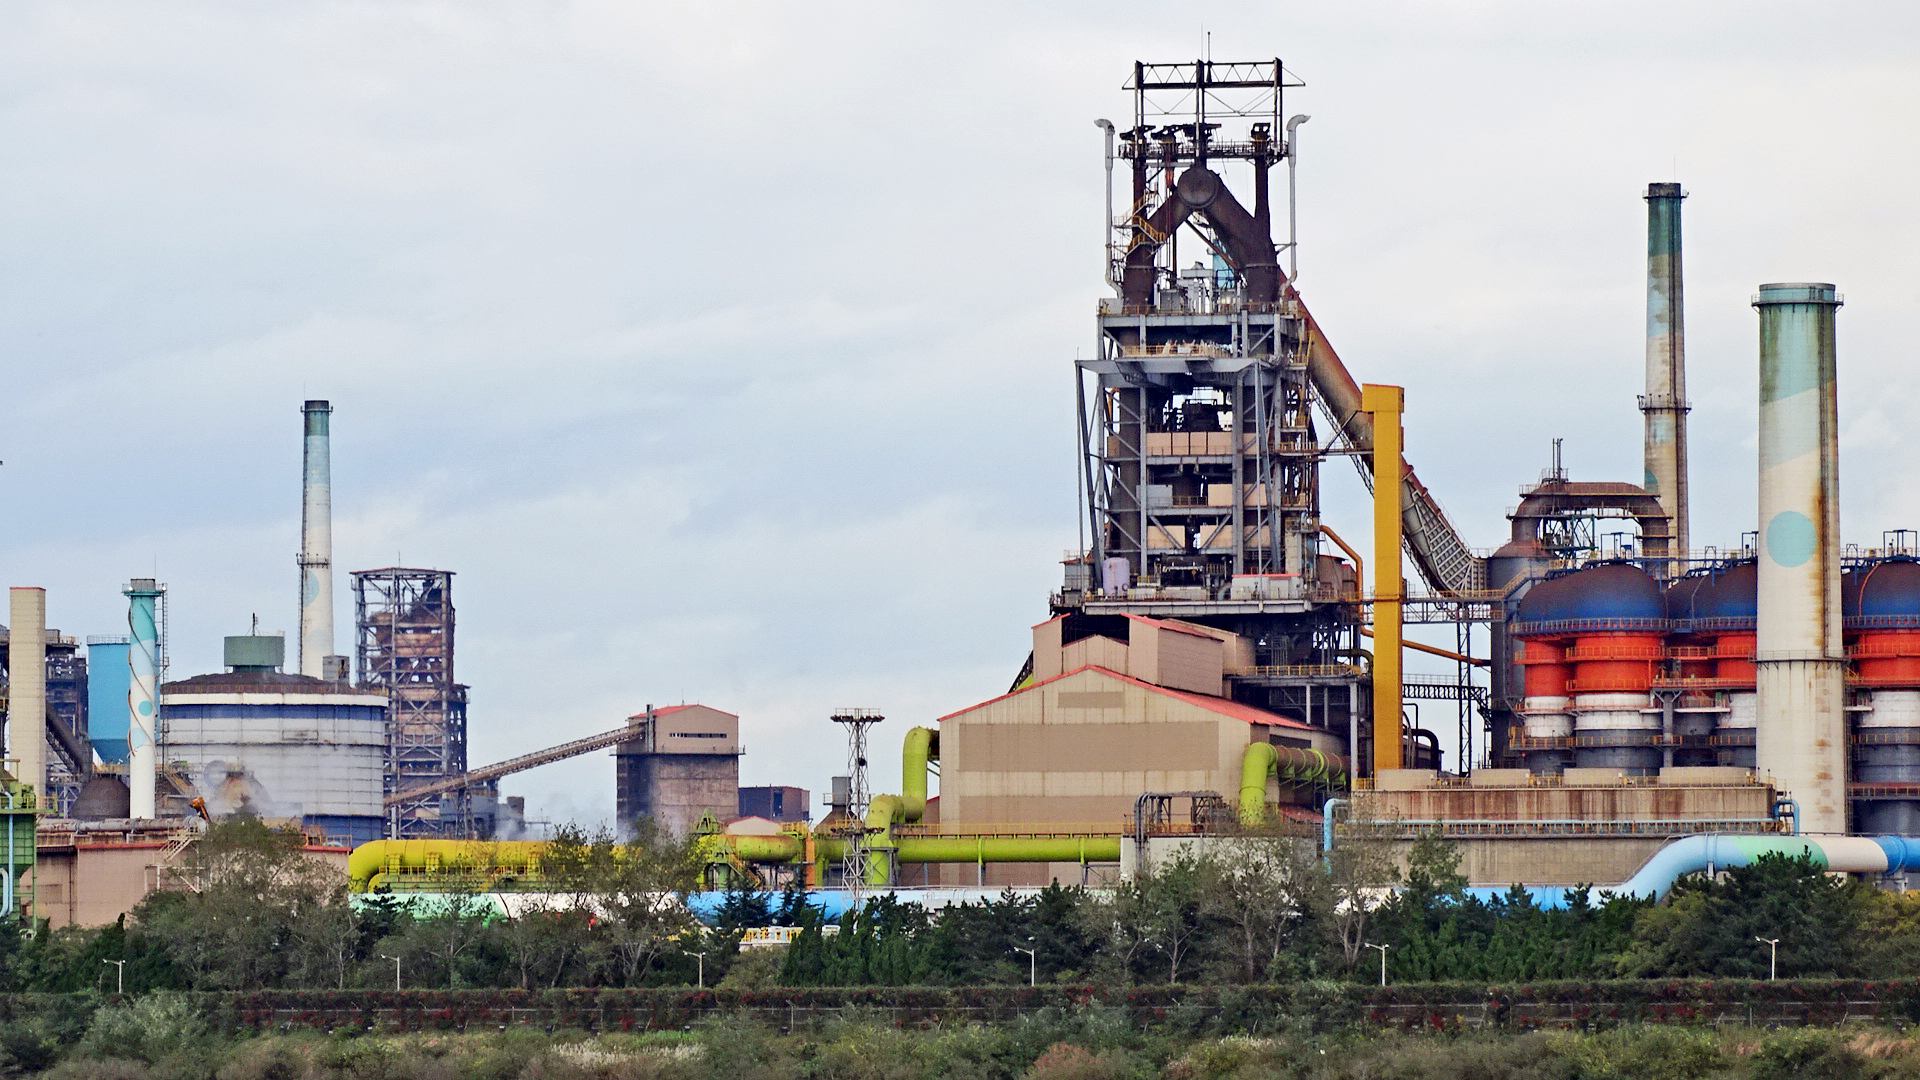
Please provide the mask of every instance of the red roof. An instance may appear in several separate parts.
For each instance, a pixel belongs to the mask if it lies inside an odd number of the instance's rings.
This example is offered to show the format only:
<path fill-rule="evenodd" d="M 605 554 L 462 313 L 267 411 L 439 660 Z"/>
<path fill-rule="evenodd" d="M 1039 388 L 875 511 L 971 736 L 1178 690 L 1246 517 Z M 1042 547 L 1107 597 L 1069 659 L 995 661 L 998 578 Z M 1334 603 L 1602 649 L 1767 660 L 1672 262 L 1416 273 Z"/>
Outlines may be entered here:
<path fill-rule="evenodd" d="M 695 703 L 653 708 L 653 712 L 656 717 L 667 716 L 689 708 L 708 708 L 715 712 L 738 719 L 736 714 L 727 713 L 722 710 L 714 709 Z M 645 720 L 648 714 L 643 711 L 627 718 L 631 720 Z"/>
<path fill-rule="evenodd" d="M 1112 678 L 1197 706 L 1206 710 L 1238 719 L 1248 723 L 1308 730 L 1314 730 L 1308 725 L 1297 720 L 1223 698 L 1159 686 L 1095 665 L 1086 665 L 1068 672 L 940 717 L 937 722 L 945 720 L 1021 694 L 1027 693 L 1084 671 L 1093 670 Z"/>
<path fill-rule="evenodd" d="M 1159 629 L 1186 634 L 1210 640 L 1220 640 L 1215 634 L 1207 633 L 1195 624 L 1187 624 L 1175 621 L 1158 619 L 1150 617 L 1131 614 L 1126 614 L 1124 618 L 1145 624 Z"/>

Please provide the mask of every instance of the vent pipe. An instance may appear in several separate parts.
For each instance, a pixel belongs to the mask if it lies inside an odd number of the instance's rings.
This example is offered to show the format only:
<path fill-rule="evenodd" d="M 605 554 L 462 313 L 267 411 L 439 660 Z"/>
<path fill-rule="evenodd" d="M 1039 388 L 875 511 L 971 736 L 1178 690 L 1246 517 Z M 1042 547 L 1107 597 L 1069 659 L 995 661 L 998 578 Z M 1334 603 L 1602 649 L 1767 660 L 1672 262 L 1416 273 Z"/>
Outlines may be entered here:
<path fill-rule="evenodd" d="M 122 592 L 129 598 L 129 659 L 130 677 L 127 701 L 128 718 L 130 817 L 136 819 L 157 818 L 156 778 L 158 761 L 160 636 L 156 605 L 164 590 L 154 579 L 133 579 Z"/>
<path fill-rule="evenodd" d="M 43 805 L 50 806 L 46 765 L 46 593 L 42 587 L 14 587 L 10 591 L 8 750 L 17 763 L 16 780 L 31 786 Z"/>
<path fill-rule="evenodd" d="M 1678 183 L 1651 183 L 1644 194 L 1648 205 L 1648 261 L 1645 392 L 1638 401 L 1644 417 L 1645 488 L 1656 497 L 1672 521 L 1668 552 L 1657 551 L 1658 542 L 1648 542 L 1646 555 L 1655 559 L 1656 573 L 1665 578 L 1681 576 L 1689 549 L 1687 422 L 1688 406 L 1685 389 L 1684 300 L 1682 273 L 1681 202 L 1685 196 Z"/>
<path fill-rule="evenodd" d="M 1835 324 L 1840 300 L 1830 283 L 1763 284 L 1753 302 L 1760 314 L 1759 505 L 1760 556 L 1758 562 L 1756 767 L 1771 778 L 1799 804 L 1801 832 L 1838 835 L 1847 831 L 1845 683 L 1839 539 Z"/>
<path fill-rule="evenodd" d="M 304 444 L 302 547 L 300 555 L 299 674 L 316 678 L 333 678 L 326 661 L 333 653 L 333 589 L 331 571 L 331 505 L 329 427 L 331 407 L 327 400 L 309 400 L 303 404 Z"/>

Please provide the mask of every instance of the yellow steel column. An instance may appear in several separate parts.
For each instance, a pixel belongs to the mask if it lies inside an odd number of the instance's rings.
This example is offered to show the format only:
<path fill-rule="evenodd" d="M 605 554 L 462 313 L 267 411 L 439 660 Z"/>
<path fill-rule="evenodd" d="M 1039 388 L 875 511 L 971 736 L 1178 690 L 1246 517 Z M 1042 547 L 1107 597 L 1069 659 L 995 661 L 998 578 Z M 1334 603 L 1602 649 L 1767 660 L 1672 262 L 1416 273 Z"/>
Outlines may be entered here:
<path fill-rule="evenodd" d="M 1373 771 L 1402 768 L 1402 605 L 1405 587 L 1402 569 L 1403 513 L 1402 460 L 1404 391 L 1402 387 L 1367 384 L 1362 387 L 1362 410 L 1372 415 L 1372 466 L 1374 497 L 1374 553 L 1375 579 L 1373 611 Z"/>

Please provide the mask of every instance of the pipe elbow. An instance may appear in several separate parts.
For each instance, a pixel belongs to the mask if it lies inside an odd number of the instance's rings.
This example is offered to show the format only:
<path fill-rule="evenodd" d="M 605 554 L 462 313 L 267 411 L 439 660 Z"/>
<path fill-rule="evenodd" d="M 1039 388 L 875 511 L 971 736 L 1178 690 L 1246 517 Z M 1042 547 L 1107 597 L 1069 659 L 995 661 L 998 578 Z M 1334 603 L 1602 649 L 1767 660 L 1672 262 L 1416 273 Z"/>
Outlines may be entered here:
<path fill-rule="evenodd" d="M 930 728 L 914 727 L 907 732 L 903 745 L 903 780 L 902 793 L 904 822 L 919 822 L 924 815 L 929 785 L 930 764 L 939 760 L 938 732 Z"/>
<path fill-rule="evenodd" d="M 1279 756 L 1276 746 L 1266 742 L 1256 742 L 1248 745 L 1243 755 L 1239 810 L 1240 821 L 1244 825 L 1258 825 L 1264 822 L 1266 815 L 1266 784 L 1270 776 L 1277 775 Z"/>

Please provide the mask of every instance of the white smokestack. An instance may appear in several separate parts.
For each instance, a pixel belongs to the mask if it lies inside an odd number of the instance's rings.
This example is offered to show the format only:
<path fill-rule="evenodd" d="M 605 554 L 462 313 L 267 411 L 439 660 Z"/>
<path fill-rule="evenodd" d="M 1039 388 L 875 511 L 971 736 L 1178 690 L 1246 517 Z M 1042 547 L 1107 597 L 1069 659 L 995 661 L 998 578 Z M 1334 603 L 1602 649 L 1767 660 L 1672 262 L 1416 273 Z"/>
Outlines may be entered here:
<path fill-rule="evenodd" d="M 333 653 L 333 590 L 331 572 L 331 505 L 329 427 L 331 405 L 326 400 L 309 400 L 303 405 L 304 429 L 303 508 L 302 550 L 298 559 L 301 581 L 301 596 L 299 626 L 299 674 L 322 679 L 330 676 L 324 660 Z"/>
<path fill-rule="evenodd" d="M 1847 755 L 1839 529 L 1835 321 L 1839 300 L 1833 285 L 1818 283 L 1763 284 L 1753 303 L 1760 312 L 1759 510 L 1756 761 L 1759 772 L 1772 777 L 1799 805 L 1801 831 L 1823 835 L 1847 832 Z"/>
<path fill-rule="evenodd" d="M 8 751 L 17 761 L 16 779 L 32 787 L 43 805 L 48 805 L 46 758 L 46 593 L 42 587 L 15 587 L 10 589 Z"/>
<path fill-rule="evenodd" d="M 136 819 L 157 818 L 156 776 L 159 757 L 157 742 L 159 727 L 159 635 L 157 603 L 164 590 L 152 579 L 133 579 L 123 592 L 129 599 L 130 646 L 128 653 L 130 676 L 128 695 L 129 723 L 129 765 L 130 817 Z"/>

